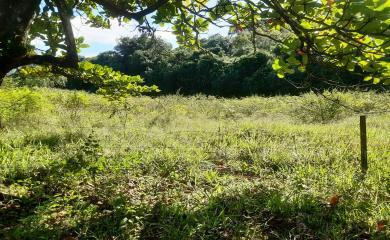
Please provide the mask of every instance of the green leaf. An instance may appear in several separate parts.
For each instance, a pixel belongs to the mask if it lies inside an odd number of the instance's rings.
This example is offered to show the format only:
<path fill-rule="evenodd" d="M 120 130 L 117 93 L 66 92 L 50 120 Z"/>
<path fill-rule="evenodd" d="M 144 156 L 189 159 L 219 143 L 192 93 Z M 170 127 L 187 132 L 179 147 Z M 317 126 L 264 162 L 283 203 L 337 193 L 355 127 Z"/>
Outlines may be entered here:
<path fill-rule="evenodd" d="M 364 81 L 368 81 L 372 80 L 372 76 L 366 76 L 364 79 Z"/>
<path fill-rule="evenodd" d="M 280 64 L 280 59 L 275 59 L 274 63 L 272 65 L 273 70 L 277 71 L 278 70 L 282 68 L 282 66 Z"/>
<path fill-rule="evenodd" d="M 353 71 L 355 70 L 355 63 L 353 62 L 349 62 L 347 66 L 347 70 L 352 72 Z"/>
<path fill-rule="evenodd" d="M 297 66 L 301 64 L 301 62 L 297 60 L 294 56 L 290 56 L 287 60 L 287 61 L 290 65 Z"/>
<path fill-rule="evenodd" d="M 308 63 L 308 57 L 306 54 L 302 56 L 302 63 L 305 65 L 309 64 Z"/>
<path fill-rule="evenodd" d="M 300 72 L 305 72 L 306 70 L 305 66 L 299 66 L 298 69 Z"/>
<path fill-rule="evenodd" d="M 374 39 L 376 40 L 374 40 L 377 45 L 382 45 L 385 41 L 385 40 L 377 38 Z"/>
<path fill-rule="evenodd" d="M 277 75 L 278 78 L 284 78 L 285 76 L 285 74 L 281 72 L 278 72 Z"/>
<path fill-rule="evenodd" d="M 312 27 L 311 23 L 307 21 L 305 21 L 305 20 L 301 22 L 301 26 L 306 29 L 311 29 Z"/>

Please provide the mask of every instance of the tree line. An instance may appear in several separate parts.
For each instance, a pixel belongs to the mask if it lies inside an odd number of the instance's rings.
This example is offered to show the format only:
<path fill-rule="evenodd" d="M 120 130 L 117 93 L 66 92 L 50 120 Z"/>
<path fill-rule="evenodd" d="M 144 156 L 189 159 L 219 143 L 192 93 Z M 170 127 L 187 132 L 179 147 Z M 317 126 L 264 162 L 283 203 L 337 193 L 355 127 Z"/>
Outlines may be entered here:
<path fill-rule="evenodd" d="M 361 72 L 352 73 L 337 67 L 316 63 L 310 64 L 305 72 L 297 72 L 282 79 L 278 78 L 272 67 L 273 62 L 279 50 L 278 45 L 266 38 L 258 38 L 254 44 L 249 33 L 243 32 L 230 36 L 213 35 L 207 38 L 201 39 L 202 49 L 192 49 L 180 47 L 174 48 L 162 39 L 144 34 L 134 37 L 125 37 L 120 39 L 114 50 L 101 53 L 95 57 L 89 60 L 94 63 L 107 66 L 129 75 L 139 75 L 143 77 L 147 85 L 157 85 L 163 94 L 173 94 L 177 93 L 188 95 L 201 93 L 202 94 L 230 97 L 235 96 L 291 94 L 297 94 L 314 89 L 320 90 L 332 88 L 377 87 L 363 82 L 364 76 Z M 74 81 L 68 87 L 81 88 L 80 81 Z"/>

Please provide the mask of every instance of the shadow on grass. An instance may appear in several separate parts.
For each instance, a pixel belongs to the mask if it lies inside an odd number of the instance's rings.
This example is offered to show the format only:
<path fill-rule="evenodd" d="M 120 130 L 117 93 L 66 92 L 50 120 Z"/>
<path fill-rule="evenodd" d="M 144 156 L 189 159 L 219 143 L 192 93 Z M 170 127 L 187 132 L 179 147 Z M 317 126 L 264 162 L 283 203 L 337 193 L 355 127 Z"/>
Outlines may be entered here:
<path fill-rule="evenodd" d="M 346 206 L 338 206 L 333 209 L 321 204 L 318 200 L 309 196 L 292 201 L 284 198 L 279 191 L 257 190 L 253 189 L 232 195 L 222 195 L 210 198 L 207 204 L 192 210 L 182 205 L 176 204 L 165 204 L 159 201 L 153 205 L 128 206 L 125 201 L 95 209 L 95 215 L 87 219 L 78 219 L 77 226 L 67 227 L 60 223 L 56 225 L 46 226 L 39 226 L 40 216 L 34 216 L 37 211 L 29 211 L 30 217 L 37 217 L 36 221 L 29 225 L 19 226 L 18 238 L 13 237 L 12 231 L 3 232 L 3 239 L 65 239 L 70 236 L 80 239 L 131 239 L 130 235 L 139 235 L 138 239 L 146 240 L 159 239 L 242 239 L 243 236 L 247 239 L 389 239 L 385 232 L 380 233 L 370 232 L 370 228 L 367 224 L 349 222 L 345 216 Z M 132 229 L 135 225 L 123 225 L 123 219 L 138 219 L 139 226 L 143 226 L 140 231 Z M 94 204 L 91 200 L 85 202 L 87 207 Z M 128 207 L 136 211 L 127 212 Z M 20 215 L 21 219 L 27 215 Z"/>
<path fill-rule="evenodd" d="M 233 196 L 223 196 L 212 199 L 206 206 L 198 210 L 192 212 L 184 210 L 179 207 L 167 206 L 159 203 L 154 206 L 150 216 L 145 221 L 145 225 L 141 233 L 140 239 L 211 239 L 235 239 L 244 236 L 252 236 L 253 239 L 265 238 L 272 239 L 283 239 L 289 236 L 293 236 L 297 239 L 318 239 L 317 235 L 315 231 L 320 226 L 307 226 L 304 220 L 306 213 L 311 215 L 305 217 L 314 217 L 319 221 L 331 217 L 331 213 L 323 215 L 318 211 L 318 207 L 313 199 L 305 199 L 304 207 L 299 209 L 294 205 L 283 200 L 281 195 L 277 192 L 263 192 L 253 193 L 247 192 Z"/>
<path fill-rule="evenodd" d="M 68 143 L 75 142 L 86 139 L 87 135 L 83 134 L 85 133 L 74 131 L 76 132 L 55 132 L 42 134 L 40 133 L 34 135 L 26 136 L 24 140 L 24 145 L 46 146 L 50 149 L 53 150 Z"/>
<path fill-rule="evenodd" d="M 9 228 L 17 224 L 19 219 L 26 217 L 33 213 L 33 209 L 38 205 L 34 201 L 28 198 L 22 197 L 18 197 L 0 192 L 0 240 L 2 235 L 1 236 L 2 231 L 6 231 Z"/>
<path fill-rule="evenodd" d="M 84 156 L 84 151 L 80 150 L 61 163 L 55 163 L 50 168 L 39 169 L 33 174 L 29 173 L 19 180 L 26 180 L 38 190 L 23 198 L 0 194 L 0 232 L 0 239 L 65 239 L 70 236 L 80 239 L 128 239 L 133 235 L 137 235 L 139 239 L 145 240 L 160 239 L 242 239 L 306 239 L 390 239 L 385 232 L 379 233 L 373 232 L 366 223 L 351 222 L 348 218 L 346 212 L 353 210 L 347 203 L 354 200 L 349 198 L 345 203 L 332 208 L 328 207 L 318 199 L 310 195 L 288 198 L 278 190 L 270 190 L 260 186 L 250 189 L 237 191 L 231 194 L 226 193 L 211 197 L 204 203 L 193 203 L 193 207 L 180 204 L 168 204 L 163 202 L 143 203 L 136 205 L 130 205 L 126 199 L 132 196 L 99 196 L 91 192 L 79 192 L 77 198 L 69 198 L 68 192 L 72 192 L 72 179 L 82 179 L 90 176 L 91 172 L 81 172 L 92 167 L 94 162 Z M 124 224 L 124 219 L 130 219 L 133 224 Z M 65 224 L 73 219 L 77 223 Z M 366 206 L 354 206 L 362 210 Z M 117 201 L 108 201 L 107 199 L 120 199 Z M 70 176 L 68 183 L 64 176 Z"/>
<path fill-rule="evenodd" d="M 70 176 L 79 174 L 79 171 L 89 166 L 89 162 L 83 159 L 83 155 L 75 154 L 62 162 L 56 162 L 48 167 L 35 169 L 34 171 L 13 174 L 12 178 L 5 176 L 5 180 L 0 186 L 0 190 L 8 189 L 8 191 L 0 191 L 0 239 L 36 239 L 36 236 L 41 236 L 45 239 L 45 234 L 49 232 L 62 232 L 55 228 L 47 232 L 42 228 L 37 232 L 29 232 L 30 235 L 13 237 L 9 233 L 21 227 L 28 231 L 28 227 L 23 226 L 22 222 L 26 219 L 34 219 L 39 221 L 39 217 L 37 211 L 41 209 L 53 207 L 56 201 L 66 195 L 70 189 L 72 178 Z M 11 192 L 13 187 L 25 190 L 21 197 L 17 194 L 8 194 L 4 192 Z M 33 229 L 37 226 L 28 226 Z M 47 237 L 51 240 L 50 234 Z"/>
<path fill-rule="evenodd" d="M 150 215 L 144 220 L 144 227 L 141 232 L 140 239 L 148 240 L 157 239 L 242 239 L 245 235 L 246 239 L 371 239 L 389 239 L 385 233 L 370 233 L 370 227 L 365 223 L 350 223 L 344 214 L 346 209 L 342 207 L 330 208 L 309 196 L 294 202 L 284 199 L 278 191 L 261 191 L 255 193 L 248 191 L 234 196 L 222 196 L 214 198 L 203 208 L 193 211 L 188 211 L 181 207 L 169 206 L 159 203 L 154 206 Z"/>

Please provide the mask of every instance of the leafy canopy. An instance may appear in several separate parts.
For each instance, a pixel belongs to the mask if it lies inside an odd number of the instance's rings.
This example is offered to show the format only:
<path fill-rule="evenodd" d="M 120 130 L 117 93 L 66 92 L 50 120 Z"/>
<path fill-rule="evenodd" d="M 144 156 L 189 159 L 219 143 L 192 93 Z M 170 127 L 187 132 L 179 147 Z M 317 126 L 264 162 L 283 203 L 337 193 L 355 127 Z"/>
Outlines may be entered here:
<path fill-rule="evenodd" d="M 20 77 L 41 77 L 53 73 L 75 78 L 75 77 L 85 82 L 90 82 L 99 87 L 97 93 L 102 94 L 110 100 L 120 101 L 130 95 L 134 95 L 152 92 L 159 92 L 158 87 L 154 85 L 150 86 L 140 85 L 143 83 L 143 79 L 139 75 L 135 76 L 130 76 L 114 70 L 110 67 L 93 64 L 89 62 L 80 62 L 77 69 L 70 68 L 60 69 L 51 66 L 43 67 L 24 67 L 19 70 L 18 73 Z"/>
<path fill-rule="evenodd" d="M 351 71 L 361 72 L 368 76 L 364 79 L 379 83 L 390 83 L 390 64 L 388 58 L 390 54 L 390 1 L 386 0 L 236 0 L 220 0 L 216 1 L 198 0 L 187 1 L 167 0 L 147 0 L 143 1 L 127 0 L 70 0 L 62 1 L 54 0 L 32 1 L 24 0 L 25 4 L 39 3 L 40 9 L 32 17 L 32 24 L 28 28 L 27 41 L 22 41 L 30 46 L 30 52 L 26 54 L 28 58 L 15 66 L 25 65 L 30 63 L 55 65 L 62 67 L 77 60 L 77 52 L 81 48 L 86 46 L 82 38 L 74 38 L 69 19 L 77 15 L 81 15 L 89 25 L 99 28 L 106 28 L 110 27 L 112 20 L 116 19 L 120 22 L 125 22 L 132 19 L 138 21 L 140 31 L 154 33 L 155 26 L 169 24 L 177 38 L 178 43 L 190 47 L 201 47 L 200 35 L 207 31 L 210 25 L 223 26 L 229 26 L 232 32 L 245 30 L 251 32 L 254 44 L 257 37 L 266 37 L 278 43 L 282 50 L 272 67 L 280 78 L 297 70 L 305 71 L 307 65 L 312 61 L 344 67 Z M 31 41 L 36 38 L 41 38 L 49 48 L 43 52 L 44 58 L 40 56 L 31 57 L 35 49 Z M 4 60 L 8 55 L 5 47 L 1 56 Z M 285 33 L 280 35 L 274 34 L 275 30 Z M 0 39 L 8 36 L 0 33 Z M 55 58 L 49 58 L 45 55 L 49 55 Z"/>

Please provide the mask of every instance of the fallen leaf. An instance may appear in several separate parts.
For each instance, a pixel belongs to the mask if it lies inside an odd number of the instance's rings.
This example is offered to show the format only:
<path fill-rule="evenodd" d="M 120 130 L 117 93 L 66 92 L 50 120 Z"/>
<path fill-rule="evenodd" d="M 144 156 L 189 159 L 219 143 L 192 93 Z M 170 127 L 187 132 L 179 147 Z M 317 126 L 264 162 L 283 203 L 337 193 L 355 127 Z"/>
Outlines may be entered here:
<path fill-rule="evenodd" d="M 332 206 L 330 207 L 334 207 L 339 203 L 341 196 L 341 195 L 336 194 L 332 196 L 328 199 L 328 205 Z"/>
<path fill-rule="evenodd" d="M 386 226 L 386 223 L 388 223 L 384 220 L 380 220 L 382 221 L 378 221 L 376 227 L 376 231 L 377 231 L 379 232 L 384 230 Z"/>

